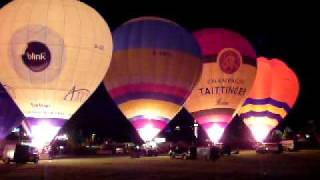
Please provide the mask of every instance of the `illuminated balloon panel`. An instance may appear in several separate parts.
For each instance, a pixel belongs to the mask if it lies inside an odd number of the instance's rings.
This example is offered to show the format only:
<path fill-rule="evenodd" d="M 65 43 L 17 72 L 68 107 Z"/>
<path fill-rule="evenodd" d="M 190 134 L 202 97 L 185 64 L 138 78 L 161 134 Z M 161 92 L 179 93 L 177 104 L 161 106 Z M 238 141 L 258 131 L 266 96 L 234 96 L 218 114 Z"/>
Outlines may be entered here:
<path fill-rule="evenodd" d="M 81 2 L 76 0 L 27 0 L 14 0 L 2 8 L 0 12 L 0 65 L 2 69 L 2 73 L 0 73 L 0 81 L 5 87 L 7 91 L 27 118 L 25 122 L 32 126 L 40 124 L 45 120 L 49 124 L 57 124 L 58 128 L 82 105 L 95 90 L 103 78 L 109 66 L 112 52 L 112 39 L 110 31 L 104 19 L 93 9 Z M 29 121 L 28 118 L 35 119 Z"/>
<path fill-rule="evenodd" d="M 204 128 L 211 140 L 215 143 L 219 141 L 226 127 L 232 119 L 236 111 L 247 97 L 255 79 L 256 71 L 256 58 L 255 51 L 249 42 L 243 37 L 237 33 L 229 30 L 217 28 L 209 28 L 195 32 L 194 35 L 198 41 L 202 51 L 204 61 L 202 75 L 198 83 L 192 92 L 185 105 L 188 111 L 191 112 L 196 121 Z"/>
<path fill-rule="evenodd" d="M 114 51 L 110 68 L 104 80 L 106 88 L 113 99 L 123 113 L 129 120 L 137 130 L 143 140 L 146 141 L 150 140 L 160 132 L 176 114 L 180 109 L 185 100 L 190 93 L 201 72 L 200 48 L 192 35 L 175 23 L 165 19 L 153 17 L 142 17 L 127 22 L 115 30 L 113 34 L 114 47 Z"/>
<path fill-rule="evenodd" d="M 274 128 L 285 118 L 289 111 L 293 106 L 297 98 L 299 91 L 299 82 L 297 77 L 293 71 L 283 62 L 281 60 L 275 59 L 268 60 L 268 59 L 261 57 L 257 59 L 258 63 L 258 70 L 256 79 L 252 90 L 248 98 L 243 105 L 239 113 L 243 119 L 245 123 L 250 129 L 255 138 L 258 142 L 262 142 L 273 128 Z"/>
<path fill-rule="evenodd" d="M 20 111 L 18 107 L 16 105 L 12 100 L 11 98 L 7 93 L 4 88 L 0 84 L 0 140 L 1 140 L 7 136 L 9 134 L 13 127 L 18 126 L 22 120 L 23 119 L 23 115 Z"/>

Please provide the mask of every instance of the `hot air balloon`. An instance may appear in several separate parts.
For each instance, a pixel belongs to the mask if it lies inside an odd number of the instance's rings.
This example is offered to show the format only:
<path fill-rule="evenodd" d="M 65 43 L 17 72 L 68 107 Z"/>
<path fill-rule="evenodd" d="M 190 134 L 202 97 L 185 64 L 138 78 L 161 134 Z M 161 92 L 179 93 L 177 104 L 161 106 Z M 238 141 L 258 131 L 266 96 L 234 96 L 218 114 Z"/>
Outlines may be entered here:
<path fill-rule="evenodd" d="M 226 127 L 232 119 L 237 110 L 247 97 L 255 79 L 256 71 L 256 57 L 255 50 L 247 40 L 238 33 L 226 29 L 218 28 L 209 28 L 195 32 L 194 35 L 200 45 L 203 55 L 203 71 L 198 83 L 192 92 L 185 105 L 186 109 L 190 112 L 198 123 L 202 126 L 213 143 L 218 143 Z"/>
<path fill-rule="evenodd" d="M 111 64 L 104 81 L 107 90 L 119 108 L 136 129 L 142 140 L 146 142 L 152 140 L 169 122 L 180 110 L 182 106 L 195 84 L 201 72 L 200 48 L 191 34 L 174 22 L 165 19 L 154 17 L 142 17 L 128 21 L 116 29 L 113 33 L 114 50 Z"/>
<path fill-rule="evenodd" d="M 1 69 L 0 80 L 12 98 L 26 117 L 24 125 L 28 129 L 32 136 L 34 145 L 40 147 L 52 140 L 62 126 L 88 98 L 95 90 L 103 78 L 109 66 L 112 52 L 112 39 L 110 31 L 105 21 L 95 10 L 83 3 L 77 0 L 40 0 L 14 0 L 3 7 L 0 11 L 0 65 Z"/>
<path fill-rule="evenodd" d="M 299 91 L 299 82 L 297 77 L 295 74 L 285 63 L 278 59 L 273 59 L 269 60 L 263 57 L 257 58 L 258 65 L 258 69 L 256 79 L 253 87 L 248 98 L 244 103 L 242 107 L 239 112 L 240 117 L 243 117 L 244 123 L 248 126 L 256 140 L 257 141 L 262 143 L 271 130 L 277 126 L 285 117 L 293 106 L 297 98 Z"/>
<path fill-rule="evenodd" d="M 11 98 L 7 93 L 4 88 L 0 84 L 0 141 L 2 140 L 9 134 L 13 127 L 20 125 L 21 122 L 23 118 L 23 114 L 21 113 L 19 109 L 16 105 L 12 100 Z"/>

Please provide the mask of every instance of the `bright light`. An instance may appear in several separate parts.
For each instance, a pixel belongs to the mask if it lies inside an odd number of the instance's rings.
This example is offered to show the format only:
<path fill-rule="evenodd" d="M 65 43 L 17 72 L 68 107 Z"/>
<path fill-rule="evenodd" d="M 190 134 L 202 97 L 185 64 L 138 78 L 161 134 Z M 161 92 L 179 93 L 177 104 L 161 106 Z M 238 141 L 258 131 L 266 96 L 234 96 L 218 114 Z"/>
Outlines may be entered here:
<path fill-rule="evenodd" d="M 15 158 L 14 157 L 15 150 L 13 148 L 12 150 L 8 150 L 6 153 L 6 156 L 11 159 Z"/>
<path fill-rule="evenodd" d="M 310 135 L 309 134 L 305 134 L 306 139 L 309 139 L 310 137 Z"/>
<path fill-rule="evenodd" d="M 155 138 L 155 142 L 158 143 L 162 143 L 166 142 L 166 138 Z"/>
<path fill-rule="evenodd" d="M 248 126 L 256 141 L 259 142 L 263 142 L 269 133 L 273 128 L 277 126 L 278 122 L 277 120 L 266 117 L 252 117 L 250 118 L 244 119 L 245 124 Z"/>
<path fill-rule="evenodd" d="M 33 146 L 32 145 L 30 142 L 21 142 L 21 145 Z"/>
<path fill-rule="evenodd" d="M 149 145 L 151 148 L 156 148 L 157 147 L 157 143 L 155 141 L 151 141 L 150 140 Z"/>
<path fill-rule="evenodd" d="M 271 129 L 267 126 L 263 124 L 255 124 L 250 127 L 252 133 L 257 142 L 263 142 L 269 133 Z"/>
<path fill-rule="evenodd" d="M 216 144 L 217 143 L 218 143 L 224 131 L 224 128 L 223 128 L 216 124 L 213 124 L 211 127 L 206 130 L 207 133 L 211 141 Z"/>
<path fill-rule="evenodd" d="M 13 128 L 11 132 L 13 133 L 17 133 L 20 132 L 20 128 Z"/>
<path fill-rule="evenodd" d="M 151 111 L 147 111 L 149 112 L 144 113 L 144 117 L 147 119 L 156 119 L 159 115 L 159 113 Z"/>
<path fill-rule="evenodd" d="M 56 136 L 55 140 L 56 138 L 56 140 L 67 141 L 68 139 L 68 138 L 67 134 L 63 134 L 63 135 Z"/>
<path fill-rule="evenodd" d="M 142 128 L 138 129 L 138 132 L 143 141 L 148 142 L 146 141 L 151 141 L 160 131 L 160 129 L 156 128 L 153 127 L 152 124 L 148 124 Z"/>
<path fill-rule="evenodd" d="M 147 141 L 144 145 L 143 143 L 143 147 L 146 148 L 156 148 L 157 147 L 157 143 L 154 141 Z"/>
<path fill-rule="evenodd" d="M 49 144 L 60 129 L 60 127 L 51 125 L 50 123 L 46 122 L 42 122 L 37 125 L 35 125 L 31 127 L 32 145 L 40 149 Z"/>

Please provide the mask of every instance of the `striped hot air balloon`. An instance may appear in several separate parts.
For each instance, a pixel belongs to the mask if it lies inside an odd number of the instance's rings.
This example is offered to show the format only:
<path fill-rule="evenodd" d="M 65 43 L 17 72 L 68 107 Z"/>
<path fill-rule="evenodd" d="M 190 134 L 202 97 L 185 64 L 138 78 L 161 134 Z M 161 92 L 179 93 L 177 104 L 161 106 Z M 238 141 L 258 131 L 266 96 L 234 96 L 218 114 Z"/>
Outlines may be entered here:
<path fill-rule="evenodd" d="M 200 49 L 196 41 L 191 34 L 174 22 L 165 19 L 154 17 L 143 17 L 131 20 L 123 24 L 113 32 L 114 51 L 111 64 L 104 81 L 106 88 L 113 99 L 123 113 L 136 129 L 140 136 L 144 141 L 148 141 L 158 134 L 180 110 L 195 84 L 201 72 Z"/>
<path fill-rule="evenodd" d="M 239 112 L 240 117 L 243 117 L 244 123 L 248 126 L 256 140 L 259 142 L 263 141 L 271 130 L 275 127 L 285 118 L 289 111 L 293 106 L 298 96 L 299 92 L 299 82 L 297 77 L 295 73 L 282 61 L 278 59 L 273 59 L 269 60 L 263 57 L 257 59 L 258 64 L 258 68 L 257 75 L 252 91 L 250 93 L 249 97 L 245 102 Z"/>
<path fill-rule="evenodd" d="M 229 30 L 218 28 L 209 28 L 195 32 L 194 35 L 198 41 L 203 54 L 203 71 L 199 82 L 192 92 L 185 105 L 188 111 L 192 114 L 195 119 L 204 129 L 211 140 L 215 143 L 217 143 L 222 135 L 226 127 L 232 119 L 236 111 L 247 97 L 255 79 L 256 71 L 256 56 L 254 48 L 251 45 L 244 37 L 237 33 Z"/>

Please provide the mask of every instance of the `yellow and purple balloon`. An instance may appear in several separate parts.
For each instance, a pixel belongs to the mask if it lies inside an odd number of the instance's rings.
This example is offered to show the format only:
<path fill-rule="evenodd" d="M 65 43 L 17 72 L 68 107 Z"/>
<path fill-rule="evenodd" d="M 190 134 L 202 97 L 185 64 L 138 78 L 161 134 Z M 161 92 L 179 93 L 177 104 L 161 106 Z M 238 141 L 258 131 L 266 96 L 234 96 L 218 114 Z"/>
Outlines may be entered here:
<path fill-rule="evenodd" d="M 238 113 L 243 119 L 244 123 L 248 126 L 257 142 L 263 142 L 266 137 L 273 128 L 274 128 L 285 118 L 289 111 L 293 106 L 298 96 L 299 92 L 299 82 L 297 77 L 293 70 L 292 70 L 282 61 L 278 59 L 268 59 L 260 56 L 257 60 L 258 64 L 258 68 L 257 75 L 254 85 L 248 99 L 247 99 Z"/>
<path fill-rule="evenodd" d="M 123 113 L 136 129 L 143 141 L 151 141 L 169 122 L 180 110 L 186 99 L 190 93 L 201 73 L 201 57 L 200 49 L 192 34 L 188 32 L 177 24 L 171 21 L 165 19 L 154 17 L 142 17 L 128 21 L 116 29 L 113 33 L 114 50 L 110 68 L 104 80 L 106 88 L 116 104 Z"/>

